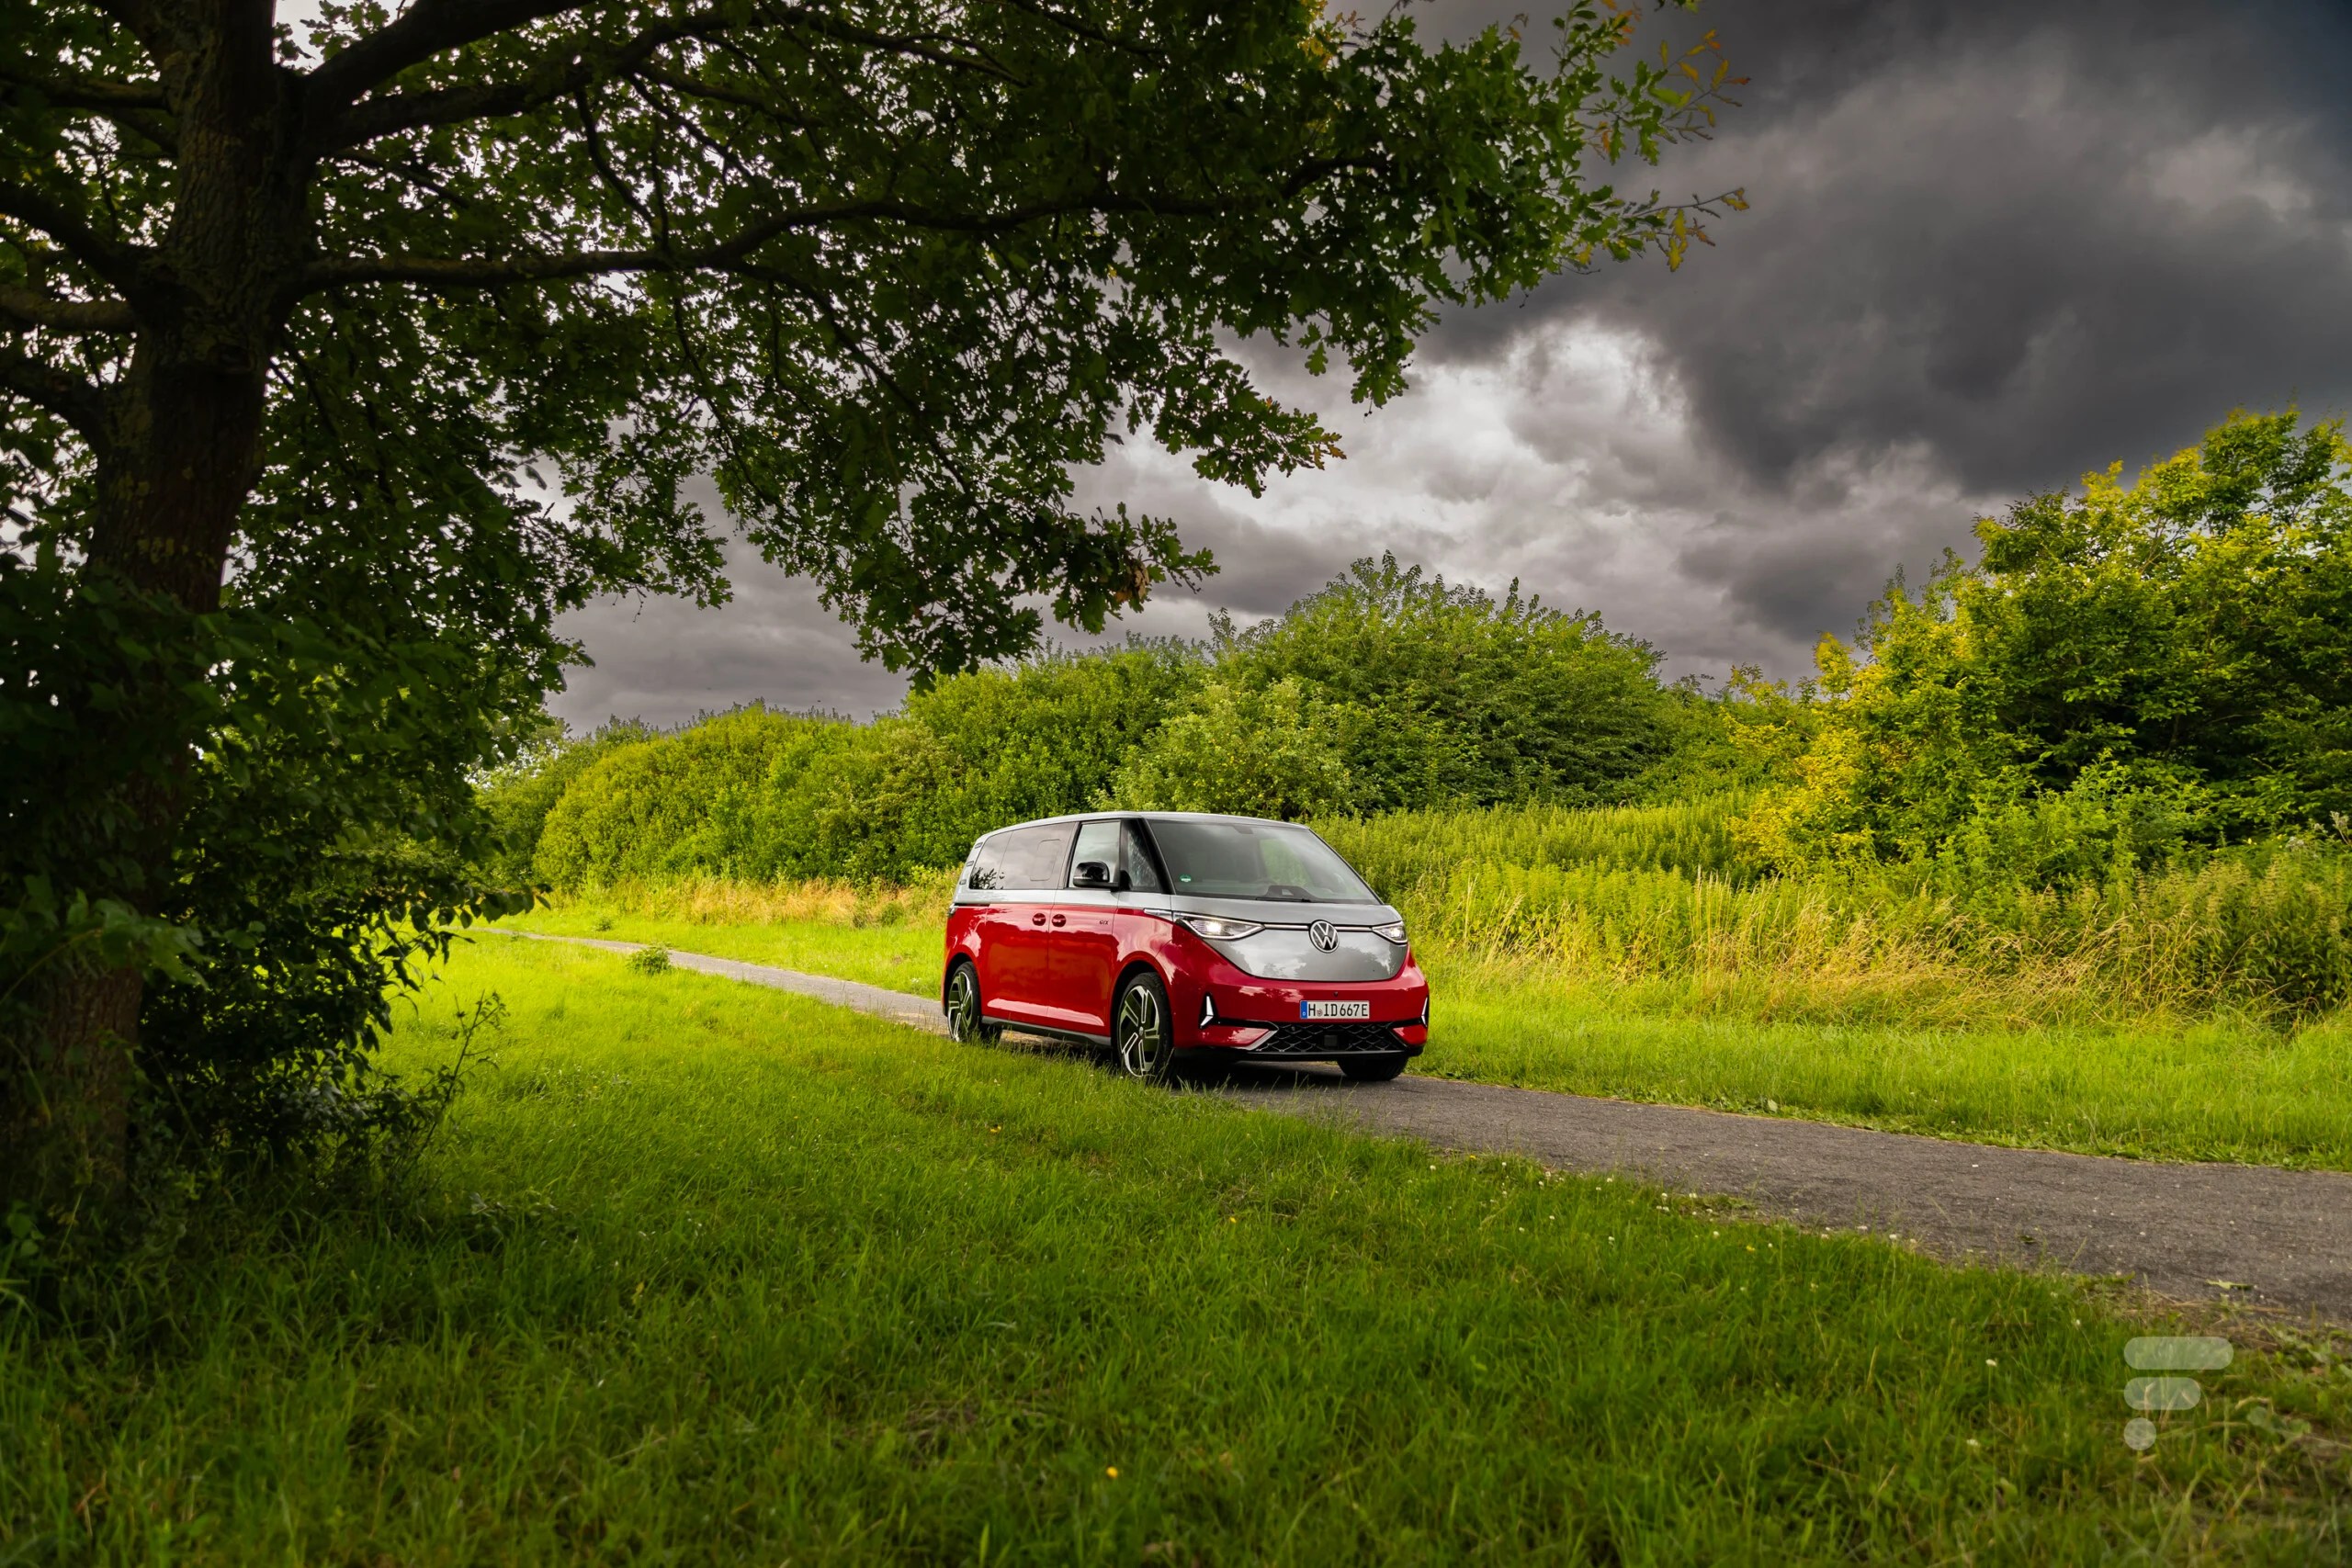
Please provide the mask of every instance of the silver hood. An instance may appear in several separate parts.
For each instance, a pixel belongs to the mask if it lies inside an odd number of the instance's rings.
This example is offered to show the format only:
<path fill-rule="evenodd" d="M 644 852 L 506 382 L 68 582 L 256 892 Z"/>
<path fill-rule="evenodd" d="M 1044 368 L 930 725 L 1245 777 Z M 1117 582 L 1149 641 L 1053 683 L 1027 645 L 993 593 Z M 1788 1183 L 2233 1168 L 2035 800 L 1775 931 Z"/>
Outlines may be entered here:
<path fill-rule="evenodd" d="M 1203 940 L 1242 972 L 1257 977 L 1309 982 L 1383 981 L 1395 977 L 1403 967 L 1407 948 L 1378 934 L 1374 928 L 1400 922 L 1401 915 L 1385 904 L 1343 904 L 1178 897 L 1164 903 L 1175 915 L 1198 914 L 1261 923 L 1264 929 L 1239 940 Z M 1328 921 L 1335 943 L 1329 951 L 1320 950 L 1310 938 L 1313 925 Z"/>

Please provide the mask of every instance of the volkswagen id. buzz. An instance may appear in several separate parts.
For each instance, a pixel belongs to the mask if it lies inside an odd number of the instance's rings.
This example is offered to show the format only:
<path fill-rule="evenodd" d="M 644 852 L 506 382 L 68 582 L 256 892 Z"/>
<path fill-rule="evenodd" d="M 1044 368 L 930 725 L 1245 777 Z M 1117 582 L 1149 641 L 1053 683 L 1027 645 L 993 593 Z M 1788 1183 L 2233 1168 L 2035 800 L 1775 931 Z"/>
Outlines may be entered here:
<path fill-rule="evenodd" d="M 958 880 L 947 922 L 942 1001 L 956 1037 L 987 1042 L 1005 1028 L 1067 1037 L 1110 1050 L 1124 1073 L 1151 1081 L 1167 1078 L 1182 1061 L 1333 1061 L 1353 1080 L 1393 1079 L 1427 1043 L 1430 990 L 1412 954 L 1403 921 L 1320 837 L 1303 826 L 1251 818 L 1184 813 L 1107 812 L 1028 822 L 985 835 L 975 843 Z"/>

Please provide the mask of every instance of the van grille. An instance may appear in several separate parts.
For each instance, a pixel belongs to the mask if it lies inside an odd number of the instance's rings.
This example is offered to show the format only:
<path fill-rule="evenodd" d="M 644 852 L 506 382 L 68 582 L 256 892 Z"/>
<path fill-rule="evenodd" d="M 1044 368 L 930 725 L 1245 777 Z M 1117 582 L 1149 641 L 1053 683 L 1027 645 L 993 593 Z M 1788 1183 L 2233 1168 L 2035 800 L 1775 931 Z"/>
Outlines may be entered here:
<path fill-rule="evenodd" d="M 1270 1028 L 1271 1034 L 1249 1049 L 1252 1055 L 1313 1058 L 1393 1052 L 1405 1048 L 1390 1024 L 1364 1021 L 1312 1021 L 1248 1026 Z"/>

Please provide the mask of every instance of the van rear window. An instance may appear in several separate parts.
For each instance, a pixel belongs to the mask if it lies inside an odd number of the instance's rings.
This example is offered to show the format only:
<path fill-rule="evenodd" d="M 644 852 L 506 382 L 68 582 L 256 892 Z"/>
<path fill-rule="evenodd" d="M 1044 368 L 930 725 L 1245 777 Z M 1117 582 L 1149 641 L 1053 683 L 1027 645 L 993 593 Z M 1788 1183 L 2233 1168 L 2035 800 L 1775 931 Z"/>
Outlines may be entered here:
<path fill-rule="evenodd" d="M 967 886 L 977 890 L 1034 890 L 1064 888 L 1075 825 L 1065 823 L 1012 829 L 990 836 L 977 847 L 967 878 Z"/>

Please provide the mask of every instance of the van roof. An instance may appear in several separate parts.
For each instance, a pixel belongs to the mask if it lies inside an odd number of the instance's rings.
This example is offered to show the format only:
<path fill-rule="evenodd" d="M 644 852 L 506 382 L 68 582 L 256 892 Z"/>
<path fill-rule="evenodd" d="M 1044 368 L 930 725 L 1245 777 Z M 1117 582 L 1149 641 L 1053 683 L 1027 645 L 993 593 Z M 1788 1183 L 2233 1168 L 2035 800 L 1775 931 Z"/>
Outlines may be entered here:
<path fill-rule="evenodd" d="M 1304 828 L 1305 824 L 1233 814 L 1156 810 L 1109 809 L 1066 814 L 1010 824 L 980 835 L 977 842 L 999 834 L 1022 829 L 1069 822 L 1121 819 L 1168 819 Z"/>

